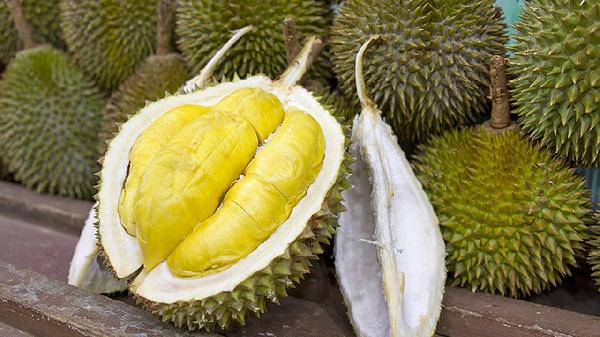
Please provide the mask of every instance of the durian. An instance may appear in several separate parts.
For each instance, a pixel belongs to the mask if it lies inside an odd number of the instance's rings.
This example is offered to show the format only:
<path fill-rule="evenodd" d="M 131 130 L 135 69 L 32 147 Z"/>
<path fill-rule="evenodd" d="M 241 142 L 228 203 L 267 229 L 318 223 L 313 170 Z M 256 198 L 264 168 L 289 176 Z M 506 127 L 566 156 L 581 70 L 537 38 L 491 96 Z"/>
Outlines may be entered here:
<path fill-rule="evenodd" d="M 220 1 L 203 0 L 183 0 L 178 3 L 177 16 L 177 24 L 178 46 L 192 71 L 197 72 L 207 63 L 213 50 L 224 42 L 229 30 L 248 24 L 256 27 L 256 32 L 233 47 L 216 74 L 218 78 L 232 78 L 235 73 L 243 78 L 249 75 L 262 74 L 273 77 L 281 73 L 287 67 L 282 21 L 287 17 L 293 18 L 301 38 L 312 35 L 323 36 L 328 34 L 330 20 L 326 2 L 315 0 L 239 0 Z M 331 78 L 326 51 L 313 66 L 312 77 L 316 79 Z"/>
<path fill-rule="evenodd" d="M 133 73 L 138 65 L 154 51 L 156 37 L 156 11 L 158 0 L 61 0 L 60 5 L 61 26 L 67 46 L 76 63 L 103 88 L 109 90 L 116 89 L 120 83 Z"/>
<path fill-rule="evenodd" d="M 487 103 L 486 96 L 489 84 L 487 62 L 492 55 L 504 53 L 505 38 L 503 25 L 492 0 L 462 1 L 419 0 L 388 0 L 378 1 L 348 0 L 343 3 L 333 25 L 331 36 L 332 61 L 339 85 L 347 98 L 354 97 L 354 57 L 361 44 L 372 34 L 382 35 L 381 41 L 367 52 L 365 72 L 369 80 L 368 94 L 373 98 L 400 139 L 407 140 L 425 140 L 430 133 L 439 132 L 450 127 L 467 123 L 486 110 Z"/>
<path fill-rule="evenodd" d="M 198 89 L 197 80 L 206 78 L 205 71 L 185 85 L 180 93 L 149 104 L 127 121 L 109 144 L 103 163 L 98 195 L 98 240 L 106 265 L 120 279 L 133 277 L 130 290 L 142 305 L 163 320 L 188 329 L 205 329 L 226 328 L 233 322 L 244 323 L 247 313 L 262 314 L 268 301 L 274 302 L 307 273 L 311 260 L 323 251 L 322 244 L 328 243 L 337 225 L 336 215 L 342 210 L 340 191 L 347 187 L 348 159 L 345 150 L 346 139 L 340 124 L 307 90 L 294 84 L 305 72 L 317 41 L 313 36 L 277 82 L 261 75 Z"/>
<path fill-rule="evenodd" d="M 375 103 L 368 98 L 363 77 L 362 59 L 369 42 L 378 36 L 369 39 L 360 49 L 356 57 L 356 85 L 363 111 L 354 120 L 350 152 L 354 157 L 350 181 L 354 187 L 342 193 L 347 211 L 340 215 L 340 225 L 335 242 L 335 263 L 338 279 L 351 321 L 358 336 L 363 337 L 406 337 L 433 336 L 439 318 L 446 274 L 444 263 L 444 244 L 433 208 L 412 170 L 389 125 L 385 123 Z"/>
<path fill-rule="evenodd" d="M 37 191 L 82 198 L 90 198 L 95 180 L 94 173 L 97 169 L 96 134 L 99 126 L 101 110 L 105 100 L 91 81 L 87 80 L 79 70 L 64 53 L 48 46 L 36 46 L 31 35 L 20 32 L 27 49 L 18 53 L 8 66 L 0 82 L 0 156 L 18 181 Z M 12 11 L 20 12 L 21 8 L 18 0 L 6 0 Z M 20 21 L 21 26 L 27 26 L 27 22 Z M 23 17 L 15 14 L 14 18 Z"/>
<path fill-rule="evenodd" d="M 58 4 L 59 0 L 22 0 L 22 10 L 25 17 L 31 25 L 34 40 L 38 43 L 48 43 L 60 48 L 64 48 L 64 42 L 62 41 L 59 24 L 59 11 Z M 8 64 L 10 59 L 14 56 L 17 51 L 23 48 L 17 29 L 14 25 L 10 12 L 4 1 L 0 1 L 0 63 Z"/>
<path fill-rule="evenodd" d="M 595 215 L 595 220 L 596 224 L 591 227 L 591 233 L 590 238 L 588 242 L 589 247 L 588 263 L 590 264 L 592 272 L 592 277 L 600 292 L 600 211 L 597 211 Z"/>
<path fill-rule="evenodd" d="M 156 33 L 157 31 L 156 53 L 139 65 L 134 73 L 126 79 L 112 95 L 103 112 L 101 126 L 99 134 L 99 151 L 102 155 L 106 149 L 106 141 L 112 137 L 118 129 L 118 125 L 126 121 L 128 117 L 136 112 L 145 105 L 146 101 L 154 101 L 165 96 L 165 92 L 174 93 L 189 77 L 188 71 L 184 61 L 180 54 L 173 52 L 171 40 L 173 19 L 173 0 L 165 1 L 159 1 Z"/>
<path fill-rule="evenodd" d="M 582 178 L 576 175 L 574 170 L 528 140 L 515 125 L 510 124 L 508 94 L 503 58 L 495 56 L 492 63 L 492 119 L 481 126 L 449 131 L 432 139 L 425 145 L 421 145 L 415 159 L 414 168 L 430 198 L 440 221 L 447 252 L 447 266 L 452 285 L 460 285 L 471 289 L 515 297 L 523 297 L 538 293 L 558 284 L 577 265 L 575 257 L 582 253 L 589 205 L 589 195 Z"/>
<path fill-rule="evenodd" d="M 517 32 L 514 36 L 516 42 L 510 49 L 512 53 L 509 70 L 515 77 L 511 82 L 513 100 L 516 107 L 515 111 L 520 117 L 519 122 L 530 137 L 562 157 L 582 166 L 599 167 L 600 163 L 600 0 L 570 1 L 552 1 L 532 0 L 526 4 L 520 22 L 515 25 Z"/>

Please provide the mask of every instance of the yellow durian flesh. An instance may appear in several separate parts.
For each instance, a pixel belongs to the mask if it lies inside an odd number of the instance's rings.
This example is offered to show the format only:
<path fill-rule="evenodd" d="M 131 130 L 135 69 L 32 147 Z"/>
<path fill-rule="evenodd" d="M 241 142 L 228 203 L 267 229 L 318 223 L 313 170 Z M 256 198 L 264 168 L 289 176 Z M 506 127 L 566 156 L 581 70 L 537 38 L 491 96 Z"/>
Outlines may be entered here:
<path fill-rule="evenodd" d="M 151 269 L 166 258 L 176 246 L 195 225 L 211 215 L 218 206 L 223 195 L 244 170 L 264 138 L 256 138 L 260 135 L 269 136 L 283 119 L 283 107 L 275 96 L 258 88 L 235 91 L 224 99 L 235 100 L 241 96 L 252 95 L 252 103 L 236 109 L 232 112 L 213 109 L 189 122 L 168 138 L 165 145 L 160 149 L 156 149 L 154 158 L 144 167 L 137 167 L 143 171 L 142 178 L 130 190 L 136 190 L 134 204 L 120 204 L 120 208 L 128 208 L 128 212 L 134 214 L 134 229 L 142 252 L 145 269 Z M 147 130 L 136 141 L 135 147 L 142 141 Z M 139 145 L 147 149 L 150 144 Z M 220 108 L 227 108 L 227 104 L 222 104 Z"/>
<path fill-rule="evenodd" d="M 224 270 L 249 254 L 276 230 L 278 226 L 288 218 L 294 207 L 304 195 L 320 170 L 323 162 L 324 150 L 324 137 L 320 126 L 311 116 L 300 110 L 292 108 L 287 111 L 283 123 L 270 140 L 258 153 L 246 170 L 245 174 L 227 193 L 221 206 L 212 216 L 196 226 L 193 232 L 179 245 L 167 260 L 170 269 L 173 274 L 180 277 L 201 276 Z"/>
<path fill-rule="evenodd" d="M 128 233 L 135 236 L 136 230 L 133 208 L 136 198 L 137 188 L 140 183 L 144 169 L 155 157 L 157 153 L 179 129 L 198 117 L 209 111 L 210 108 L 197 105 L 183 105 L 169 110 L 160 117 L 142 133 L 132 148 L 129 155 L 130 164 L 128 176 L 125 186 L 121 192 L 118 209 L 122 225 L 123 225 Z"/>

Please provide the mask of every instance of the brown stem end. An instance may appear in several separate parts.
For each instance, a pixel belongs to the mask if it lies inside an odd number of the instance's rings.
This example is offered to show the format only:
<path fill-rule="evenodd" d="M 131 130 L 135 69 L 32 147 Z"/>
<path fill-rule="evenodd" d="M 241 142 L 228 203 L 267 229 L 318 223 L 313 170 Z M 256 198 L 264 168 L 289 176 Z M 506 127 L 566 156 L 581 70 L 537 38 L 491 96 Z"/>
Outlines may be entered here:
<path fill-rule="evenodd" d="M 23 12 L 22 7 L 21 0 L 4 0 L 10 12 L 16 28 L 23 43 L 24 49 L 30 49 L 36 47 L 37 45 L 34 38 L 33 30 L 31 26 L 27 20 Z"/>
<path fill-rule="evenodd" d="M 173 52 L 172 43 L 173 20 L 175 7 L 173 0 L 160 0 L 157 7 L 157 23 L 156 32 L 157 36 L 156 55 L 163 55 L 168 54 Z"/>
<path fill-rule="evenodd" d="M 509 127 L 511 124 L 510 109 L 509 94 L 507 84 L 507 78 L 505 69 L 507 61 L 501 56 L 496 55 L 491 58 L 490 75 L 490 94 L 492 102 L 492 107 L 491 118 L 489 124 L 490 127 L 496 129 L 503 129 Z"/>
<path fill-rule="evenodd" d="M 290 65 L 295 59 L 297 55 L 300 50 L 300 45 L 298 39 L 298 34 L 295 23 L 293 18 L 288 16 L 284 19 L 283 24 L 283 31 L 284 39 L 286 54 L 287 64 Z"/>

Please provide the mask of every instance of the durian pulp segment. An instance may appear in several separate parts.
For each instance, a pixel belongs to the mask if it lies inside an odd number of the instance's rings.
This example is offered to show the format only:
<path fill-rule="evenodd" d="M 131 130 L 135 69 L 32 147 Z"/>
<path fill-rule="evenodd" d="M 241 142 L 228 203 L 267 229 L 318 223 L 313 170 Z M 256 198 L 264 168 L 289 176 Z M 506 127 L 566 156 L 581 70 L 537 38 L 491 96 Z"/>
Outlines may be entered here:
<path fill-rule="evenodd" d="M 224 193 L 244 170 L 254 155 L 258 146 L 276 127 L 283 118 L 283 108 L 276 97 L 258 88 L 240 90 L 229 95 L 223 104 L 217 104 L 216 107 L 228 108 L 227 100 L 247 102 L 241 108 L 232 106 L 232 112 L 214 109 L 201 115 L 183 127 L 173 135 L 144 170 L 138 186 L 132 212 L 134 212 L 136 233 L 143 257 L 145 269 L 151 269 L 166 258 L 173 250 L 197 224 L 211 215 L 217 208 Z"/>
<path fill-rule="evenodd" d="M 224 270 L 249 254 L 276 230 L 278 226 L 286 220 L 300 199 L 305 196 L 307 189 L 321 169 L 324 150 L 324 138 L 320 126 L 311 116 L 300 110 L 292 108 L 286 112 L 283 123 L 265 146 L 250 163 L 244 175 L 227 193 L 221 206 L 212 216 L 196 226 L 193 232 L 180 244 L 167 260 L 172 273 L 179 277 L 203 276 Z"/>
<path fill-rule="evenodd" d="M 139 186 L 144 170 L 156 156 L 157 152 L 159 151 L 167 144 L 168 140 L 182 128 L 193 120 L 209 111 L 211 108 L 195 105 L 182 105 L 167 111 L 143 132 L 135 143 L 129 155 L 130 166 L 126 183 L 121 193 L 119 203 L 119 213 L 122 224 L 130 235 L 136 236 L 136 230 L 134 216 L 134 203 L 136 199 L 137 187 Z"/>

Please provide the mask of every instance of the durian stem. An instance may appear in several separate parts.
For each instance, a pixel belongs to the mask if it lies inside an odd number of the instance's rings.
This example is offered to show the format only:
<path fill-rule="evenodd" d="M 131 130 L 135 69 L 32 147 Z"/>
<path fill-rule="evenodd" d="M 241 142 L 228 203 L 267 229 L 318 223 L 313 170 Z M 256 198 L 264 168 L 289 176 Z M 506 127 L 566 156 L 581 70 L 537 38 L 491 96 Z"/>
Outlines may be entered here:
<path fill-rule="evenodd" d="M 174 5 L 173 0 L 162 0 L 158 2 L 157 11 L 157 23 L 156 30 L 157 38 L 156 51 L 156 55 L 165 55 L 173 52 L 172 45 L 172 40 Z"/>
<path fill-rule="evenodd" d="M 283 30 L 285 46 L 287 62 L 288 66 L 293 62 L 297 55 L 300 49 L 298 38 L 298 34 L 295 23 L 293 18 L 288 16 L 284 20 L 283 24 L 284 24 Z"/>
<path fill-rule="evenodd" d="M 365 82 L 363 68 L 363 60 L 364 54 L 367 48 L 371 41 L 379 39 L 382 36 L 378 35 L 372 35 L 360 48 L 356 56 L 355 63 L 355 77 L 357 92 L 358 97 L 362 107 L 367 107 L 376 108 L 375 102 L 370 99 L 367 92 Z"/>
<path fill-rule="evenodd" d="M 293 62 L 292 62 L 281 76 L 279 81 L 282 87 L 287 90 L 291 89 L 296 83 L 300 81 L 320 52 L 323 48 L 323 44 L 321 39 L 315 36 L 310 36 L 306 41 L 302 49 L 298 54 Z"/>
<path fill-rule="evenodd" d="M 10 12 L 16 28 L 23 43 L 24 49 L 30 49 L 35 47 L 38 45 L 35 41 L 32 28 L 26 18 L 22 10 L 21 0 L 4 0 Z"/>
<path fill-rule="evenodd" d="M 242 36 L 251 31 L 254 30 L 254 26 L 247 26 L 238 30 L 234 31 L 234 33 L 229 39 L 215 54 L 208 62 L 201 71 L 199 75 L 187 81 L 183 88 L 183 92 L 189 93 L 193 91 L 197 88 L 202 87 L 206 81 L 208 81 L 213 74 L 216 67 L 225 54 Z"/>
<path fill-rule="evenodd" d="M 507 78 L 505 68 L 507 61 L 501 56 L 496 55 L 491 58 L 490 73 L 490 94 L 492 102 L 492 107 L 491 118 L 489 124 L 492 129 L 503 129 L 511 125 L 509 96 L 508 95 Z"/>

